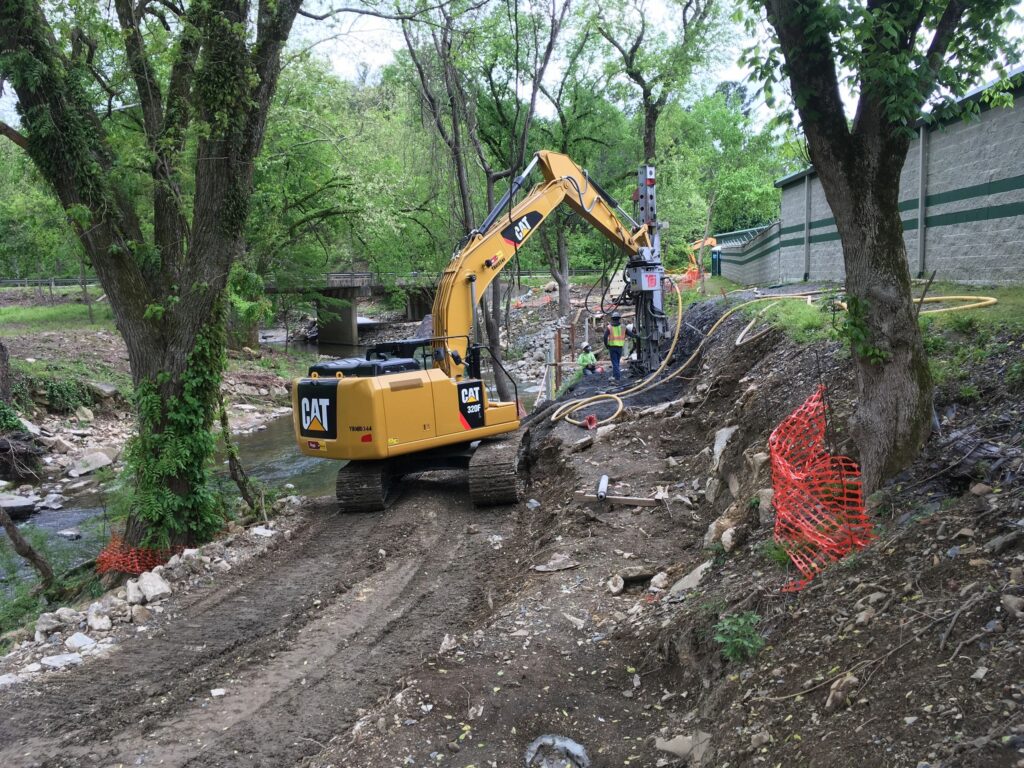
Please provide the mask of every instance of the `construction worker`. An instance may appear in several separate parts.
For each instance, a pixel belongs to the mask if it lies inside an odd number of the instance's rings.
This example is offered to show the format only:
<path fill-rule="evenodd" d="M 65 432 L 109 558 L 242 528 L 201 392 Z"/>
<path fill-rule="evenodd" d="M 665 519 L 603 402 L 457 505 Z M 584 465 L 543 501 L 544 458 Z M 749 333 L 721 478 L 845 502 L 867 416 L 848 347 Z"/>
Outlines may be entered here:
<path fill-rule="evenodd" d="M 596 373 L 597 367 L 597 361 L 596 356 L 593 352 L 590 343 L 583 343 L 581 346 L 581 352 L 577 359 L 577 363 L 582 374 L 586 376 Z"/>
<path fill-rule="evenodd" d="M 622 323 L 621 315 L 615 311 L 611 316 L 610 324 L 606 326 L 604 334 L 604 343 L 608 350 L 612 368 L 613 378 L 617 381 L 621 381 L 620 363 L 627 337 L 632 335 Z"/>

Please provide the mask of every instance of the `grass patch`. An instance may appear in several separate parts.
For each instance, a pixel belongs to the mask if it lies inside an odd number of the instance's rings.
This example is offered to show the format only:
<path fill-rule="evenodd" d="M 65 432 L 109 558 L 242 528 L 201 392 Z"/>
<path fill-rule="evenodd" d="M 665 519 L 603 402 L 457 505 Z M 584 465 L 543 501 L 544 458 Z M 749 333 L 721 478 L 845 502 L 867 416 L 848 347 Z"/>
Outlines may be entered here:
<path fill-rule="evenodd" d="M 933 313 L 922 315 L 934 329 L 948 329 L 967 335 L 981 331 L 1003 328 L 1017 332 L 1024 332 L 1024 286 L 970 286 L 947 282 L 936 282 L 929 289 L 928 296 L 954 295 L 975 296 L 989 296 L 998 299 L 998 304 L 989 307 L 959 312 Z M 928 304 L 923 309 L 941 308 L 942 304 Z M 921 286 L 914 286 L 914 295 L 919 296 L 922 290 Z"/>
<path fill-rule="evenodd" d="M 761 555 L 771 563 L 787 570 L 791 562 L 790 558 L 785 548 L 771 538 L 762 542 L 759 548 Z"/>
<path fill-rule="evenodd" d="M 298 349 L 290 349 L 286 351 L 282 348 L 271 348 L 261 347 L 262 356 L 254 360 L 229 358 L 226 368 L 225 374 L 251 373 L 254 366 L 289 380 L 306 376 L 310 365 L 317 361 L 318 354 L 316 350 Z"/>
<path fill-rule="evenodd" d="M 90 325 L 88 315 L 88 309 L 84 304 L 66 303 L 62 304 L 26 307 L 20 306 L 0 307 L 0 336 L 8 337 L 50 330 L 65 330 L 71 328 L 85 327 L 114 329 L 112 312 L 109 303 L 93 304 L 94 323 Z"/>

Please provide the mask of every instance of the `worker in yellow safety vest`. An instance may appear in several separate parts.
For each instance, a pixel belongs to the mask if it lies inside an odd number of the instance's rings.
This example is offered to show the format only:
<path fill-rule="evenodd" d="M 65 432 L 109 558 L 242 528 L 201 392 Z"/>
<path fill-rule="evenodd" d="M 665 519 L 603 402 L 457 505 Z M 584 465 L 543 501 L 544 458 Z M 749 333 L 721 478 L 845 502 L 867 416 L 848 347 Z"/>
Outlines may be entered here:
<path fill-rule="evenodd" d="M 634 335 L 622 323 L 621 315 L 616 312 L 611 315 L 610 324 L 606 326 L 604 334 L 604 343 L 608 350 L 611 364 L 613 378 L 618 382 L 621 378 L 620 363 L 627 337 Z"/>

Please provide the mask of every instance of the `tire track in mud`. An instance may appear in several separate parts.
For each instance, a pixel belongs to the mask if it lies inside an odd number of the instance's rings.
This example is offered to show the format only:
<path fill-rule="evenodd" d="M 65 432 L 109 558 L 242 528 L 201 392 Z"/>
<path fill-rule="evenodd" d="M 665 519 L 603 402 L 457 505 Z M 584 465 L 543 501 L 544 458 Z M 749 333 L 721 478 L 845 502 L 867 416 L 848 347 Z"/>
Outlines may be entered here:
<path fill-rule="evenodd" d="M 142 632 L 109 657 L 34 685 L 12 688 L 0 701 L 5 717 L 0 724 L 0 766 L 27 767 L 116 765 L 209 766 L 289 766 L 319 752 L 330 739 L 353 725 L 358 708 L 372 705 L 398 678 L 435 652 L 444 633 L 459 631 L 479 605 L 488 583 L 479 577 L 495 554 L 482 538 L 465 535 L 466 523 L 474 521 L 495 529 L 512 526 L 506 514 L 473 511 L 458 475 L 440 475 L 421 481 L 388 513 L 342 516 L 327 511 L 334 505 L 318 504 L 312 521 L 293 541 L 221 577 L 212 587 L 184 596 L 168 610 L 175 616 L 146 640 Z M 210 699 L 212 688 L 226 688 L 226 697 Z"/>

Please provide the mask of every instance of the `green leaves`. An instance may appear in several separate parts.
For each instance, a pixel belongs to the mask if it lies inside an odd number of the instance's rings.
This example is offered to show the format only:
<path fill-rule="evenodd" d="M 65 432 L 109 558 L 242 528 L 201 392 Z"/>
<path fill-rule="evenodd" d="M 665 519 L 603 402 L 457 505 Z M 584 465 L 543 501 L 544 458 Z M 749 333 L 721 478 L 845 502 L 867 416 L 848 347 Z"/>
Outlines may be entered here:
<path fill-rule="evenodd" d="M 714 628 L 714 641 L 720 645 L 722 655 L 727 661 L 741 662 L 754 658 L 765 645 L 765 640 L 757 631 L 757 626 L 761 618 L 756 612 L 748 611 L 743 613 L 726 616 L 721 618 Z"/>

